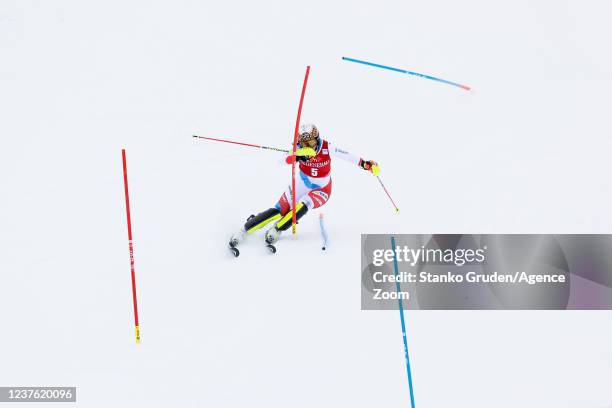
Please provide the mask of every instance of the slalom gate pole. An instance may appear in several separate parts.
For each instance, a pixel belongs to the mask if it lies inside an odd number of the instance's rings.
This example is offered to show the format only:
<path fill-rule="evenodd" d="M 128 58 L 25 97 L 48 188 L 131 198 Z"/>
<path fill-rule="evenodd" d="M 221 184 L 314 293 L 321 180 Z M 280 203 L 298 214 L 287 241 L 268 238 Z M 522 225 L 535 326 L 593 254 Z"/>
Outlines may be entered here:
<path fill-rule="evenodd" d="M 129 249 L 131 273 L 133 304 L 135 324 L 136 343 L 140 345 L 140 336 L 137 301 L 135 274 L 135 267 L 133 249 L 133 245 L 131 223 L 131 218 L 129 198 L 128 179 L 127 173 L 126 154 L 125 149 L 122 149 L 123 174 L 124 178 L 124 185 L 126 209 L 127 223 L 128 233 Z"/>
<path fill-rule="evenodd" d="M 407 340 L 403 306 L 402 299 L 399 295 L 401 291 L 398 276 L 398 269 L 397 254 L 395 250 L 396 247 L 395 238 L 393 235 L 391 238 L 391 249 L 393 250 L 394 256 L 393 260 L 394 264 L 394 273 L 396 280 L 396 288 L 398 295 L 398 302 L 401 324 L 407 370 L 411 405 L 412 408 L 415 408 L 414 394 L 413 389 L 412 378 L 409 355 L 408 350 L 408 345 Z"/>
<path fill-rule="evenodd" d="M 310 66 L 307 66 L 302 89 L 300 99 L 295 127 L 292 156 L 293 154 L 292 169 L 292 182 L 291 186 L 292 204 L 292 232 L 295 239 L 296 233 L 296 226 L 297 222 L 296 217 L 296 192 L 295 179 L 296 155 L 298 136 L 299 127 L 303 102 L 304 98 L 310 70 Z"/>
<path fill-rule="evenodd" d="M 342 59 L 347 61 L 361 64 L 384 69 L 415 76 L 427 79 L 436 81 L 457 87 L 469 91 L 472 89 L 469 86 L 453 82 L 443 79 L 415 72 L 383 65 L 365 61 L 346 57 L 342 57 Z"/>
<path fill-rule="evenodd" d="M 328 246 L 328 236 L 325 228 L 324 221 L 324 214 L 320 212 L 319 217 L 319 221 L 322 238 L 322 250 L 326 250 Z"/>
<path fill-rule="evenodd" d="M 395 203 L 391 197 L 388 191 L 382 182 L 382 181 L 378 175 L 377 177 L 376 175 L 377 179 L 387 195 L 395 209 L 396 213 L 398 213 L 399 215 L 400 210 Z"/>
<path fill-rule="evenodd" d="M 227 143 L 239 145 L 250 147 L 253 147 L 261 149 L 270 150 L 287 153 L 291 153 L 289 150 L 272 147 L 254 144 L 247 143 L 228 140 L 208 137 L 196 135 L 193 135 L 194 138 Z"/>

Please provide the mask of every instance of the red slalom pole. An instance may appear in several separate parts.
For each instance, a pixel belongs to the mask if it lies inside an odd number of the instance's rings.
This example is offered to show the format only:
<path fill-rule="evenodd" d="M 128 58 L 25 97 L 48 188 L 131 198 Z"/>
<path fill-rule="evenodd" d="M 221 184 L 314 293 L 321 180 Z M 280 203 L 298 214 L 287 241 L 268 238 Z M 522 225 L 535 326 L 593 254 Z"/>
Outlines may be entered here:
<path fill-rule="evenodd" d="M 292 174 L 292 233 L 295 238 L 296 232 L 296 206 L 295 169 L 296 161 L 295 159 L 297 147 L 298 134 L 300 121 L 302 108 L 308 79 L 309 76 L 310 66 L 307 66 L 300 99 L 297 116 L 294 135 L 293 148 L 292 155 L 293 153 Z"/>
<path fill-rule="evenodd" d="M 192 136 L 195 138 L 207 140 L 227 143 L 234 144 L 262 149 L 277 151 L 286 153 L 290 153 L 290 151 L 285 149 L 281 149 L 273 147 L 247 143 L 228 140 L 195 135 Z"/>
<path fill-rule="evenodd" d="M 140 344 L 140 336 L 138 314 L 136 289 L 135 272 L 135 267 L 133 251 L 133 245 L 131 223 L 131 219 L 129 199 L 128 181 L 125 149 L 122 149 L 123 172 L 124 178 L 124 184 L 126 208 L 127 222 L 129 244 L 129 248 L 131 272 L 133 303 L 135 323 L 136 343 Z"/>

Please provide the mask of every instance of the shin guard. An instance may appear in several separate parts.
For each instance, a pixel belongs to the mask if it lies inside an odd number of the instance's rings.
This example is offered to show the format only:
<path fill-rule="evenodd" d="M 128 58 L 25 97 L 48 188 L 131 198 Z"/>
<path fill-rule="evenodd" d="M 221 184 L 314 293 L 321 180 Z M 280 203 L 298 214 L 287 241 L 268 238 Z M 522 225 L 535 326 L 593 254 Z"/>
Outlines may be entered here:
<path fill-rule="evenodd" d="M 284 231 L 288 229 L 292 224 L 292 211 L 288 211 L 276 224 L 276 229 L 280 231 Z M 301 202 L 299 202 L 296 207 L 296 222 L 308 211 L 308 207 Z"/>
<path fill-rule="evenodd" d="M 248 219 L 243 228 L 250 234 L 263 227 L 270 222 L 278 219 L 281 217 L 279 209 L 274 208 L 270 208 L 262 212 L 255 216 Z"/>

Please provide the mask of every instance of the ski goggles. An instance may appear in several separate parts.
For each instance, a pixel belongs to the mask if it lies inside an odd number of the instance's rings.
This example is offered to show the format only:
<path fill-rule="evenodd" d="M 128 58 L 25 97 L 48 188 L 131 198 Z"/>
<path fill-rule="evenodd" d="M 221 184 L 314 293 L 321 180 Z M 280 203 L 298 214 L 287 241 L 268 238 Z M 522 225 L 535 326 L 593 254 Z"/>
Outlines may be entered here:
<path fill-rule="evenodd" d="M 314 149 L 318 146 L 319 140 L 318 138 L 312 138 L 314 139 L 307 140 L 303 140 L 299 142 L 299 145 L 302 147 L 310 147 Z"/>

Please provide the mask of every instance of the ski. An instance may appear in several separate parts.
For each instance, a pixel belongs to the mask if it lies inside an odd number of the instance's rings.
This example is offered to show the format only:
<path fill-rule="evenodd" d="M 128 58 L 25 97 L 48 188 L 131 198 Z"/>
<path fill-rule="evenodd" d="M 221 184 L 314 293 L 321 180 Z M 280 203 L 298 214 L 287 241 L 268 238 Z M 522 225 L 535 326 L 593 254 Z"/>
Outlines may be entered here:
<path fill-rule="evenodd" d="M 229 248 L 232 253 L 235 256 L 233 257 L 238 257 L 240 254 L 240 252 L 237 247 L 230 242 L 229 244 Z"/>
<path fill-rule="evenodd" d="M 228 244 L 228 247 L 233 256 L 237 258 L 240 254 L 240 252 L 237 246 L 231 242 Z M 265 244 L 267 249 L 269 250 L 271 254 L 276 254 L 277 250 L 275 246 L 276 245 L 270 244 L 264 241 Z"/>

